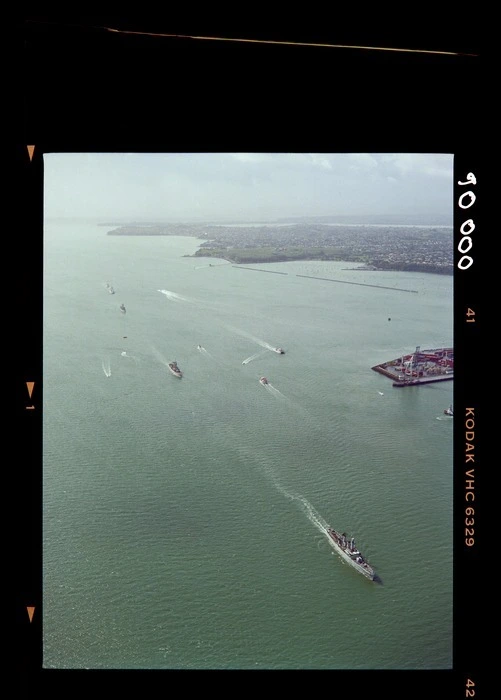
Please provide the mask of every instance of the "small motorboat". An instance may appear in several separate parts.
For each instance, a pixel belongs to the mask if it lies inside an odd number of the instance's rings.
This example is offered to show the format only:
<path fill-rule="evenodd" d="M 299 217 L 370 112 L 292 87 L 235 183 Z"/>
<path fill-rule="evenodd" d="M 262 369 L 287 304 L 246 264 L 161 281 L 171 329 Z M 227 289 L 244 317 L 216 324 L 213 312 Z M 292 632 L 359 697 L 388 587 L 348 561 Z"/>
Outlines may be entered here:
<path fill-rule="evenodd" d="M 176 361 L 173 361 L 168 363 L 169 370 L 170 370 L 172 374 L 181 379 L 183 375 L 181 370 L 179 368 Z"/>

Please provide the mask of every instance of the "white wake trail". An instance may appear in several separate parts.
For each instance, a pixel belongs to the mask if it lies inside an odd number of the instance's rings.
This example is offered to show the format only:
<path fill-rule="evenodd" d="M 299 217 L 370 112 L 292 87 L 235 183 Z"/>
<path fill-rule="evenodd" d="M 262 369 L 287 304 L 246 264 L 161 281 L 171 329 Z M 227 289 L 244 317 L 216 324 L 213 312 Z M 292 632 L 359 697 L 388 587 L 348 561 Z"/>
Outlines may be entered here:
<path fill-rule="evenodd" d="M 163 294 L 170 300 L 176 302 L 186 302 L 193 303 L 191 300 L 186 297 L 183 297 L 183 296 L 171 291 L 163 289 L 160 289 L 156 291 L 158 291 Z"/>
<path fill-rule="evenodd" d="M 165 365 L 168 369 L 168 361 L 153 345 L 152 347 L 152 351 L 155 356 L 161 364 Z"/>
<path fill-rule="evenodd" d="M 325 520 L 305 497 L 299 494 L 291 493 L 281 485 L 278 482 L 275 478 L 272 478 L 274 484 L 279 492 L 287 498 L 296 502 L 304 513 L 305 513 L 309 521 L 321 532 L 326 535 L 329 527 L 328 523 Z"/>
<path fill-rule="evenodd" d="M 197 348 L 201 354 L 205 355 L 215 361 L 216 361 L 212 354 L 206 349 L 202 346 L 200 344 Z"/>
<path fill-rule="evenodd" d="M 139 363 L 139 359 L 136 356 L 128 354 L 126 351 L 122 351 L 121 354 L 122 357 L 128 358 L 132 360 L 137 364 Z"/>
<path fill-rule="evenodd" d="M 111 365 L 109 360 L 105 361 L 104 359 L 102 362 L 102 367 L 104 374 L 108 377 L 112 376 L 111 375 Z"/>
<path fill-rule="evenodd" d="M 272 394 L 275 398 L 280 399 L 286 399 L 287 397 L 269 382 L 267 383 L 269 384 L 265 385 L 271 395 Z"/>
<path fill-rule="evenodd" d="M 227 329 L 232 331 L 243 337 L 256 343 L 267 350 L 275 351 L 275 347 L 263 340 L 258 338 L 247 332 L 229 325 L 226 325 Z"/>
<path fill-rule="evenodd" d="M 261 351 L 261 352 L 256 353 L 245 359 L 242 363 L 244 365 L 245 365 L 257 358 L 261 356 L 265 353 L 265 351 Z"/>
<path fill-rule="evenodd" d="M 273 470 L 263 464 L 260 469 L 274 485 L 278 492 L 288 499 L 296 503 L 306 516 L 311 523 L 324 535 L 328 537 L 327 531 L 329 526 L 325 520 L 305 497 L 299 494 L 290 491 L 283 486 L 279 481 Z M 256 459 L 244 448 L 239 448 L 239 452 L 245 454 L 246 457 Z"/>
<path fill-rule="evenodd" d="M 328 523 L 324 519 L 316 510 L 308 500 L 302 496 L 299 495 L 295 498 L 300 502 L 302 510 L 305 512 L 308 518 L 323 534 L 327 534 L 327 531 L 329 527 Z"/>

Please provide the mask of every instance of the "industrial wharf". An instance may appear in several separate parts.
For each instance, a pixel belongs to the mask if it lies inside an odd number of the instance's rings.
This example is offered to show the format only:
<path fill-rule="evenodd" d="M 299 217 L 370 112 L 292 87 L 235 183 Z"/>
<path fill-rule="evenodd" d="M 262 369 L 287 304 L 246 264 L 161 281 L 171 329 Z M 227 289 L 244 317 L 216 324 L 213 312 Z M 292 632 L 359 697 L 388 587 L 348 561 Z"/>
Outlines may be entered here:
<path fill-rule="evenodd" d="M 371 369 L 393 380 L 393 387 L 403 387 L 434 383 L 454 380 L 454 348 L 441 348 L 421 350 L 420 346 L 417 346 L 415 352 L 374 366 Z"/>

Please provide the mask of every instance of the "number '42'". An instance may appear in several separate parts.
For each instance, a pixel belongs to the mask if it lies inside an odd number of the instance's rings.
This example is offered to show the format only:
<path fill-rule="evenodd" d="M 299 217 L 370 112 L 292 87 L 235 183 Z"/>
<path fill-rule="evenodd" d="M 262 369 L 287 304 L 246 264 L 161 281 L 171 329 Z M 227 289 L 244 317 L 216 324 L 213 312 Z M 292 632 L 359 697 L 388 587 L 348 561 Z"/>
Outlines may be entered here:
<path fill-rule="evenodd" d="M 475 684 L 471 679 L 467 679 L 466 686 L 466 691 L 465 695 L 468 699 L 468 697 L 473 697 L 475 696 L 475 692 L 474 688 Z"/>

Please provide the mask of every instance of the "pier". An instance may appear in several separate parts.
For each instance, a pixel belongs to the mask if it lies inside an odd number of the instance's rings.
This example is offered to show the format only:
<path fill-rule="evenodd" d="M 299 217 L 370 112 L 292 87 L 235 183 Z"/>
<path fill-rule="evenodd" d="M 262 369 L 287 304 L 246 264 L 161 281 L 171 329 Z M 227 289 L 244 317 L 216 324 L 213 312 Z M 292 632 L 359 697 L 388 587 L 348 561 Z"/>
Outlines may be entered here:
<path fill-rule="evenodd" d="M 445 376 L 432 378 L 420 378 L 412 380 L 406 381 L 401 381 L 393 382 L 393 386 L 396 387 L 414 386 L 423 384 L 427 384 L 440 382 L 453 380 L 453 375 L 449 375 Z"/>
<path fill-rule="evenodd" d="M 375 365 L 371 369 L 391 379 L 394 387 L 401 387 L 414 386 L 454 380 L 454 348 L 442 348 L 426 350 L 422 350 L 417 346 L 415 352 L 390 361 Z"/>

